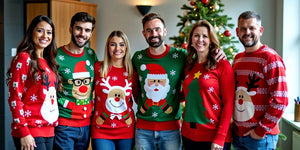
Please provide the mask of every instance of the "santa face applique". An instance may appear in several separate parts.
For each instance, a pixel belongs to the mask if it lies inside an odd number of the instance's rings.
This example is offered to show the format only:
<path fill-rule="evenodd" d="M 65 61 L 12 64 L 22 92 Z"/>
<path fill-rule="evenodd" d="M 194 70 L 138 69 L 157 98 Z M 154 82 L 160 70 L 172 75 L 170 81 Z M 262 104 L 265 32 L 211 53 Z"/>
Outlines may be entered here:
<path fill-rule="evenodd" d="M 234 120 L 239 121 L 247 121 L 251 119 L 254 115 L 255 111 L 255 107 L 252 101 L 251 96 L 257 95 L 255 91 L 250 91 L 250 89 L 259 87 L 258 86 L 254 84 L 259 81 L 259 78 L 255 79 L 255 76 L 257 75 L 254 74 L 252 79 L 250 75 L 248 76 L 249 80 L 249 84 L 248 82 L 246 82 L 247 86 L 247 88 L 240 86 L 241 87 L 237 87 L 237 89 L 235 93 L 234 112 Z"/>
<path fill-rule="evenodd" d="M 141 65 L 141 70 L 144 71 L 147 69 L 149 70 L 149 75 L 148 73 L 145 82 L 144 89 L 146 93 L 147 98 L 146 102 L 140 109 L 141 113 L 145 113 L 150 107 L 155 106 L 161 107 L 161 108 L 165 113 L 169 114 L 171 113 L 173 108 L 169 105 L 167 103 L 165 99 L 167 95 L 170 90 L 170 86 L 168 77 L 163 67 L 157 64 L 147 64 L 145 65 Z"/>
<path fill-rule="evenodd" d="M 40 111 L 43 118 L 51 124 L 52 124 L 56 121 L 57 121 L 59 114 L 58 108 L 57 101 L 56 89 L 57 81 L 53 83 L 56 86 L 50 86 L 51 82 L 49 81 L 49 77 L 47 74 L 44 76 L 43 85 L 44 85 L 48 88 L 47 89 L 43 89 L 43 93 L 45 94 L 45 98 Z"/>
<path fill-rule="evenodd" d="M 102 83 L 99 84 L 102 86 L 104 86 L 108 89 L 103 89 L 103 91 L 106 95 L 107 93 L 107 98 L 105 101 L 105 107 L 107 111 L 102 114 L 96 119 L 96 123 L 100 125 L 102 125 L 106 119 L 114 120 L 115 119 L 119 120 L 124 119 L 127 125 L 133 124 L 132 123 L 132 119 L 127 112 L 128 108 L 126 101 L 126 96 L 130 96 L 130 92 L 125 92 L 128 90 L 132 90 L 131 86 L 132 82 L 128 83 L 127 79 L 125 79 L 126 84 L 125 87 L 117 86 L 111 86 L 109 83 L 110 76 L 108 76 L 107 79 L 102 78 Z"/>
<path fill-rule="evenodd" d="M 73 84 L 72 93 L 73 97 L 74 97 L 79 100 L 85 100 L 89 98 L 91 91 L 91 87 L 90 83 L 93 82 L 93 77 L 91 77 L 89 72 L 87 71 L 85 66 L 88 65 L 89 67 L 90 63 L 89 61 L 79 61 L 75 66 L 73 75 L 73 79 L 69 79 L 68 82 L 69 84 Z M 85 102 L 80 102 L 77 104 L 81 104 Z"/>

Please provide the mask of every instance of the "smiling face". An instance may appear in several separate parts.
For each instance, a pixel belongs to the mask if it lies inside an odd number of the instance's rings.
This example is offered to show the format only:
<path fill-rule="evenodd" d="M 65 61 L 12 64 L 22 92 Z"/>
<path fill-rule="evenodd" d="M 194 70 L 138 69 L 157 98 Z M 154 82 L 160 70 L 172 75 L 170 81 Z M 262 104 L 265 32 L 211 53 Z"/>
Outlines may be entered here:
<path fill-rule="evenodd" d="M 89 41 L 90 38 L 92 34 L 92 23 L 90 22 L 86 22 L 76 21 L 72 28 L 70 28 L 70 32 L 72 37 L 72 41 L 77 47 L 81 48 L 85 46 Z"/>
<path fill-rule="evenodd" d="M 143 34 L 146 40 L 150 47 L 155 47 L 153 48 L 160 47 L 164 41 L 164 37 L 166 36 L 167 30 L 164 26 L 160 19 L 154 19 L 145 23 L 144 27 Z"/>
<path fill-rule="evenodd" d="M 52 32 L 52 28 L 50 24 L 44 21 L 39 22 L 41 23 L 36 24 L 38 25 L 34 28 L 32 35 L 32 39 L 34 43 L 37 50 L 46 48 L 51 43 L 53 36 Z"/>
<path fill-rule="evenodd" d="M 207 27 L 204 27 L 200 26 L 194 29 L 196 30 L 193 31 L 192 40 L 192 45 L 195 49 L 197 52 L 198 53 L 207 53 L 208 55 L 209 49 L 210 40 L 209 33 Z"/>
<path fill-rule="evenodd" d="M 244 47 L 248 48 L 250 47 L 254 47 L 259 44 L 260 40 L 260 36 L 261 37 L 263 32 L 263 28 L 257 20 L 256 18 L 251 18 L 249 19 L 240 19 L 238 22 L 238 26 L 236 30 L 237 35 L 239 38 L 239 39 L 244 46 Z"/>
<path fill-rule="evenodd" d="M 125 43 L 123 39 L 123 38 L 116 36 L 115 36 L 111 38 L 108 44 L 108 48 L 110 57 L 111 57 L 112 61 L 120 60 L 124 60 L 123 59 L 126 53 L 127 48 Z"/>

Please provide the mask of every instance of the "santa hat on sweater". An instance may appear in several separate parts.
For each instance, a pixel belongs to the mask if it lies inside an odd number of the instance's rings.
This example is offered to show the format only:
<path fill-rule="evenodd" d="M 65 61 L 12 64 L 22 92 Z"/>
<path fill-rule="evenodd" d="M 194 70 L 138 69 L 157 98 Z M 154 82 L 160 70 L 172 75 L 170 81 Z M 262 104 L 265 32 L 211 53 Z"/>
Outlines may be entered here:
<path fill-rule="evenodd" d="M 144 71 L 147 69 L 149 70 L 149 75 L 148 73 L 147 78 L 152 79 L 166 79 L 168 78 L 165 70 L 163 67 L 157 64 L 142 64 L 140 67 L 141 70 Z"/>
<path fill-rule="evenodd" d="M 88 65 L 89 67 L 90 63 L 87 59 L 87 61 L 81 61 L 76 64 L 74 68 L 74 73 L 72 74 L 74 79 L 79 78 L 90 77 L 90 74 L 87 70 L 85 66 Z"/>

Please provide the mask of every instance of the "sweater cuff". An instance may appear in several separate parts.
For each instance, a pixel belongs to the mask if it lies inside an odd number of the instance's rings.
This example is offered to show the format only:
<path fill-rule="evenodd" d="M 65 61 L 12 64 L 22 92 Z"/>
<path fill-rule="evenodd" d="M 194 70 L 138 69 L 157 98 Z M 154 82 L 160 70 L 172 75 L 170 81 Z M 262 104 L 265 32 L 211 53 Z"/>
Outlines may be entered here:
<path fill-rule="evenodd" d="M 221 135 L 219 135 L 217 134 L 212 142 L 217 144 L 223 147 L 225 142 L 225 136 Z"/>
<path fill-rule="evenodd" d="M 30 131 L 28 127 L 26 125 L 25 127 L 21 127 L 17 129 L 17 133 L 19 133 L 20 138 L 28 136 L 30 133 Z"/>
<path fill-rule="evenodd" d="M 266 135 L 266 131 L 263 127 L 259 125 L 259 126 L 254 129 L 254 131 L 258 136 L 263 137 Z"/>

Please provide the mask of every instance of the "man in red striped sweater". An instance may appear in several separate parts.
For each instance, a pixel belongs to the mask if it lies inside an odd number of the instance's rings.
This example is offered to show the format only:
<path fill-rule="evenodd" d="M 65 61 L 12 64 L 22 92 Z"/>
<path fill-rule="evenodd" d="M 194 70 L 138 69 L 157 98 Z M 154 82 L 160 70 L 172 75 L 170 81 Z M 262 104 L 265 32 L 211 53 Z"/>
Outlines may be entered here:
<path fill-rule="evenodd" d="M 246 11 L 239 16 L 238 21 L 238 26 L 236 30 L 237 35 L 242 44 L 244 45 L 245 51 L 239 53 L 235 57 L 233 65 L 233 69 L 236 75 L 236 84 L 233 132 L 234 130 L 233 139 L 233 143 L 235 150 L 244 149 L 249 149 L 253 150 L 262 149 L 276 149 L 276 146 L 278 139 L 279 130 L 278 123 L 288 103 L 287 87 L 285 70 L 285 66 L 283 61 L 276 51 L 261 43 L 260 38 L 263 33 L 263 28 L 261 25 L 261 21 L 260 17 L 256 12 Z"/>

